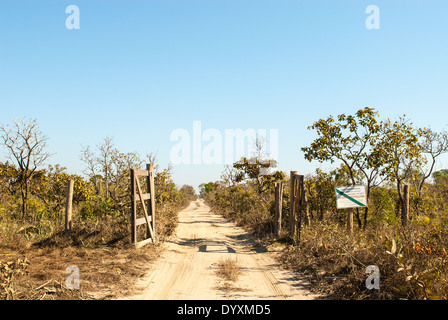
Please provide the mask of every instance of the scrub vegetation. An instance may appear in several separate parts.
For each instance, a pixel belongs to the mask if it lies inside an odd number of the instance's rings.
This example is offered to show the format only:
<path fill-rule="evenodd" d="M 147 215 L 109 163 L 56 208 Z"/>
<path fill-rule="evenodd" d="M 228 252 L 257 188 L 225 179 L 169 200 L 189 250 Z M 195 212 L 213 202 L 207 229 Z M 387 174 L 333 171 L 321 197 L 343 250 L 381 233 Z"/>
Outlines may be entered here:
<path fill-rule="evenodd" d="M 317 137 L 310 145 L 300 149 L 307 160 L 333 165 L 333 169 L 328 171 L 317 169 L 314 173 L 305 175 L 304 186 L 307 197 L 307 209 L 298 244 L 294 242 L 294 237 L 288 232 L 290 205 L 289 173 L 273 171 L 277 164 L 263 155 L 261 144 L 255 144 L 254 156 L 249 159 L 244 158 L 224 170 L 220 180 L 202 184 L 199 193 L 213 209 L 248 229 L 262 243 L 281 248 L 279 258 L 284 266 L 307 275 L 314 291 L 332 299 L 448 299 L 448 245 L 447 241 L 448 179 L 448 169 L 435 170 L 440 157 L 448 151 L 448 134 L 444 132 L 435 132 L 427 128 L 417 128 L 404 116 L 395 121 L 388 119 L 381 120 L 378 113 L 372 108 L 364 108 L 352 115 L 329 116 L 312 124 L 308 129 L 314 131 Z M 347 209 L 336 209 L 335 186 L 365 185 L 368 207 L 354 209 L 355 227 L 352 234 L 347 232 Z M 284 182 L 282 206 L 282 230 L 278 235 L 274 231 L 275 198 L 274 182 Z M 380 273 L 380 289 L 367 289 L 366 280 L 368 276 L 365 269 L 370 265 L 378 266 Z M 405 184 L 410 191 L 409 207 L 405 200 L 404 191 Z M 260 174 L 266 167 L 271 170 L 270 175 Z M 299 173 L 301 168 L 291 168 Z"/>
<path fill-rule="evenodd" d="M 172 179 L 172 167 L 161 168 L 157 165 L 155 156 L 151 154 L 144 157 L 136 153 L 124 153 L 118 150 L 109 136 L 94 147 L 87 146 L 80 149 L 80 158 L 84 164 L 84 175 L 72 174 L 61 165 L 47 165 L 48 160 L 52 156 L 46 151 L 48 138 L 41 131 L 36 120 L 24 120 L 0 127 L 0 143 L 9 160 L 0 164 L 0 299 L 36 299 L 101 298 L 124 294 L 137 277 L 143 274 L 148 265 L 159 253 L 159 245 L 154 245 L 136 249 L 130 243 L 130 168 L 143 168 L 145 163 L 155 163 L 155 202 L 157 213 L 156 231 L 159 240 L 163 240 L 172 235 L 177 225 L 177 213 L 196 198 L 194 188 L 186 185 L 178 188 Z M 65 236 L 65 209 L 67 182 L 74 179 L 72 225 L 71 237 Z M 68 290 L 65 284 L 66 268 L 75 264 L 80 270 L 81 290 Z"/>

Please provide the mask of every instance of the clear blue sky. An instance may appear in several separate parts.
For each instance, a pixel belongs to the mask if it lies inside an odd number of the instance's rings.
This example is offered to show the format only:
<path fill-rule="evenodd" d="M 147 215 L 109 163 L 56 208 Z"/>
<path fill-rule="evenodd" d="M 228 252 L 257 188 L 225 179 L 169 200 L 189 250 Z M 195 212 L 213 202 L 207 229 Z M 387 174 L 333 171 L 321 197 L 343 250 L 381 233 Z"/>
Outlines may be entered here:
<path fill-rule="evenodd" d="M 135 151 L 143 155 L 149 152 L 157 152 L 160 165 L 164 168 L 170 162 L 171 132 L 179 127 L 192 131 L 193 121 L 201 121 L 202 129 L 278 129 L 280 169 L 311 173 L 317 165 L 304 160 L 300 148 L 309 144 L 315 136 L 306 128 L 314 121 L 330 114 L 351 113 L 365 106 L 375 107 L 383 118 L 395 118 L 404 113 L 417 125 L 442 130 L 448 125 L 448 1 L 376 0 L 308 0 L 192 0 L 124 1 L 0 0 L 0 122 L 10 123 L 12 118 L 36 118 L 42 130 L 49 138 L 49 151 L 55 153 L 50 162 L 66 166 L 69 172 L 80 173 L 83 165 L 79 159 L 81 145 L 96 145 L 107 135 L 112 136 L 117 147 L 123 152 Z M 175 165 L 174 176 L 176 183 L 194 185 L 219 179 L 222 165 Z M 380 30 L 370 30 L 365 27 L 366 7 L 373 4 L 380 8 Z M 65 25 L 68 5 L 78 5 L 80 12 L 80 30 L 68 30 Z M 447 161 L 438 166 L 448 167 Z M 5 159 L 3 149 L 0 158 Z"/>

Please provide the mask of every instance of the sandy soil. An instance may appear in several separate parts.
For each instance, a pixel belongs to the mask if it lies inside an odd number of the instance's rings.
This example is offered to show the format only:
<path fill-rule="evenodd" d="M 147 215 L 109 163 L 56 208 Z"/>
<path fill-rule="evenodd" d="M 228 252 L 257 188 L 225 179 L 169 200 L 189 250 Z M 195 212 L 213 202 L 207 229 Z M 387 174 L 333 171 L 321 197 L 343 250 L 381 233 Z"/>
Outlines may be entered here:
<path fill-rule="evenodd" d="M 120 299 L 190 300 L 239 299 L 255 300 L 260 299 L 313 299 L 318 298 L 309 292 L 306 281 L 298 278 L 295 274 L 281 268 L 274 258 L 275 253 L 259 247 L 254 247 L 252 237 L 241 228 L 230 222 L 222 217 L 211 212 L 209 207 L 200 200 L 190 203 L 189 207 L 180 212 L 176 238 L 164 244 L 165 250 L 161 257 L 156 261 L 147 274 L 137 284 L 140 294 Z M 218 261 L 229 258 L 234 259 L 243 272 L 236 281 L 225 281 L 217 275 Z"/>

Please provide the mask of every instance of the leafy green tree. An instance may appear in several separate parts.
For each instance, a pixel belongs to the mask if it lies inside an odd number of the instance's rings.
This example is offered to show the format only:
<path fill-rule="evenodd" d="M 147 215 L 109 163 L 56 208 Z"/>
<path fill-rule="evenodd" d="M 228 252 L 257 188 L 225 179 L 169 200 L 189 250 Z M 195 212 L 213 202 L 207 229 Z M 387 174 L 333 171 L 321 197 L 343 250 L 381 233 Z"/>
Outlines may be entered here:
<path fill-rule="evenodd" d="M 53 211 L 62 211 L 65 206 L 67 185 L 69 180 L 74 180 L 73 195 L 73 203 L 76 204 L 84 203 L 90 201 L 95 194 L 95 190 L 93 184 L 87 181 L 80 175 L 66 173 L 66 168 L 57 164 L 53 166 L 50 164 L 47 169 L 45 169 L 38 171 L 33 178 L 33 186 L 32 193 L 44 203 L 46 207 Z"/>
<path fill-rule="evenodd" d="M 183 185 L 179 190 L 179 195 L 181 199 L 182 203 L 188 203 L 188 202 L 196 199 L 197 197 L 196 192 L 193 186 L 189 185 Z"/>
<path fill-rule="evenodd" d="M 432 174 L 433 178 L 433 184 L 429 185 L 429 191 L 428 193 L 432 199 L 437 202 L 440 211 L 445 213 L 448 208 L 448 169 L 442 169 L 437 171 Z"/>
<path fill-rule="evenodd" d="M 318 213 L 318 219 L 322 221 L 324 217 L 325 212 L 335 209 L 335 196 L 334 189 L 336 186 L 334 181 L 331 176 L 331 174 L 323 172 L 321 169 L 316 169 L 315 174 L 307 176 L 305 180 L 305 186 L 309 194 L 308 203 L 310 211 Z"/>
<path fill-rule="evenodd" d="M 178 191 L 174 182 L 172 178 L 172 169 L 173 171 L 171 164 L 165 169 L 157 171 L 155 174 L 154 180 L 156 197 L 155 196 L 156 203 L 162 204 L 160 203 L 170 202 L 174 203 L 179 197 Z"/>
<path fill-rule="evenodd" d="M 419 142 L 419 138 L 423 135 L 423 131 L 412 126 L 412 124 L 403 116 L 393 123 L 389 119 L 382 124 L 381 130 L 381 134 L 377 142 L 377 146 L 374 151 L 374 157 L 381 160 L 382 165 L 381 167 L 382 173 L 389 178 L 389 180 L 395 184 L 398 195 L 401 212 L 403 212 L 404 205 L 403 188 L 404 183 L 409 182 L 412 176 L 413 171 L 419 168 L 426 163 L 426 159 L 423 155 L 423 150 L 422 146 Z"/>
<path fill-rule="evenodd" d="M 200 197 L 204 197 L 208 194 L 212 192 L 214 190 L 214 186 L 213 182 L 208 182 L 210 183 L 203 183 L 199 185 L 199 187 Z"/>
<path fill-rule="evenodd" d="M 233 166 L 237 171 L 235 175 L 235 181 L 240 182 L 246 179 L 252 180 L 259 195 L 264 192 L 273 187 L 275 182 L 281 181 L 285 178 L 285 174 L 279 170 L 269 174 L 266 174 L 267 170 L 277 166 L 277 162 L 274 160 L 261 160 L 254 157 L 249 159 L 244 157 L 243 156 L 240 160 L 233 164 Z"/>
<path fill-rule="evenodd" d="M 448 169 L 443 169 L 433 172 L 432 176 L 434 180 L 435 184 L 437 184 L 443 181 L 444 180 L 448 179 Z"/>
<path fill-rule="evenodd" d="M 5 163 L 0 163 L 0 195 L 8 194 L 13 195 L 15 194 L 16 187 L 18 183 L 17 178 L 17 171 L 13 164 L 7 162 Z"/>
<path fill-rule="evenodd" d="M 109 163 L 109 194 L 111 199 L 122 209 L 127 204 L 130 192 L 130 173 L 131 169 L 141 167 L 143 163 L 138 154 L 134 152 L 123 153 L 114 147 L 111 152 L 111 155 Z"/>
<path fill-rule="evenodd" d="M 356 185 L 356 172 L 361 172 L 366 180 L 367 188 L 367 199 L 370 195 L 370 189 L 378 185 L 380 181 L 381 172 L 379 166 L 381 159 L 378 154 L 372 151 L 377 147 L 381 126 L 377 121 L 378 113 L 372 108 L 359 109 L 354 115 L 339 114 L 336 121 L 331 115 L 326 119 L 320 119 L 307 128 L 317 131 L 318 138 L 313 141 L 310 146 L 301 148 L 304 153 L 305 158 L 309 161 L 316 160 L 320 162 L 330 161 L 332 163 L 336 161 L 340 161 L 347 171 L 349 176 L 351 185 Z M 364 217 L 364 226 L 366 226 L 368 207 L 366 207 Z M 361 227 L 361 222 L 358 208 L 356 214 L 359 226 Z"/>

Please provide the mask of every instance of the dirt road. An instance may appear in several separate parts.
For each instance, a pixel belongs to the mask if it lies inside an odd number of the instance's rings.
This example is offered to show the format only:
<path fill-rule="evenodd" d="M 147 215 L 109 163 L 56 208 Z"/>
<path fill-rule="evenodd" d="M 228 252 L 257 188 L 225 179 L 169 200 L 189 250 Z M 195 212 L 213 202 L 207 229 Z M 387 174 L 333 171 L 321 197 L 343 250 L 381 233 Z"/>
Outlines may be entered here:
<path fill-rule="evenodd" d="M 177 238 L 164 244 L 166 247 L 163 254 L 155 263 L 147 275 L 141 279 L 137 286 L 141 288 L 142 293 L 128 298 L 133 299 L 183 300 L 246 299 L 250 300 L 261 299 L 311 299 L 316 298 L 307 290 L 305 282 L 286 270 L 282 270 L 273 257 L 274 253 L 254 247 L 249 234 L 239 227 L 220 216 L 212 213 L 209 207 L 200 200 L 190 203 L 189 207 L 179 213 L 179 224 L 177 230 Z M 218 261 L 229 258 L 235 260 L 242 273 L 236 281 L 226 281 L 216 275 Z"/>

